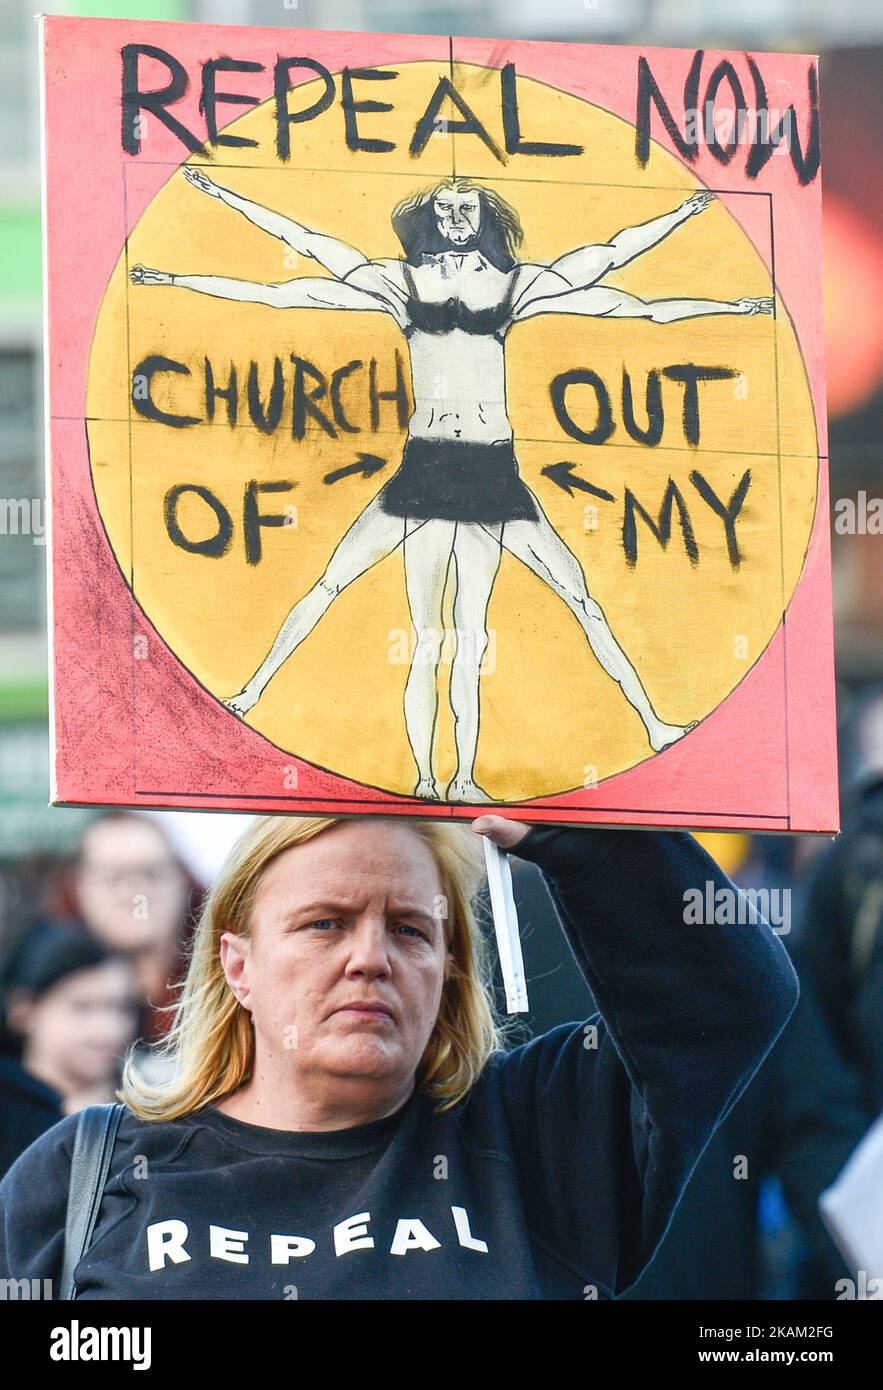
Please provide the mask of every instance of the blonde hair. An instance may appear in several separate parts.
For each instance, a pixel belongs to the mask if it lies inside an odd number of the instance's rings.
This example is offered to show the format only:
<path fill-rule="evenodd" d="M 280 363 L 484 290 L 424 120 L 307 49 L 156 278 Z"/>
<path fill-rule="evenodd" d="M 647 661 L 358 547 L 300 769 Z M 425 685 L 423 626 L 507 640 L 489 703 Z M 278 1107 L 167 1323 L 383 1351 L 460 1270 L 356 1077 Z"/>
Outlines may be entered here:
<path fill-rule="evenodd" d="M 141 1120 L 160 1121 L 183 1117 L 239 1089 L 252 1075 L 255 1045 L 251 1016 L 230 990 L 220 960 L 220 938 L 225 931 L 248 937 L 253 929 L 251 911 L 264 871 L 278 855 L 349 819 L 345 817 L 287 817 L 263 816 L 236 842 L 203 906 L 191 944 L 188 965 L 170 1031 L 152 1054 L 172 1064 L 170 1080 L 156 1085 L 139 1074 L 133 1051 L 129 1051 L 118 1096 Z M 493 1052 L 501 1045 L 506 1030 L 494 1009 L 487 941 L 476 919 L 477 895 L 483 879 L 483 853 L 474 832 L 455 824 L 381 817 L 386 823 L 405 824 L 427 844 L 438 870 L 445 902 L 445 943 L 452 955 L 435 1025 L 417 1069 L 417 1087 L 438 1101 L 437 1110 L 444 1111 L 463 1101 Z"/>

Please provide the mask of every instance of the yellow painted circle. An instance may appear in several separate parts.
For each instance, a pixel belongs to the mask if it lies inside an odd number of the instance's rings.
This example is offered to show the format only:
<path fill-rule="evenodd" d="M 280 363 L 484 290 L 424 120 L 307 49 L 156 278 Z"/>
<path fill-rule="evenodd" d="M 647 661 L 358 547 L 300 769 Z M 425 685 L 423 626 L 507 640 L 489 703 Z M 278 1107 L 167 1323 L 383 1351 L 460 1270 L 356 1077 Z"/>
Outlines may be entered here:
<path fill-rule="evenodd" d="M 127 271 L 137 263 L 170 271 L 270 283 L 324 272 L 171 171 L 129 237 L 101 304 L 90 359 L 87 411 L 91 467 L 100 512 L 116 557 L 143 610 L 184 665 L 219 700 L 240 690 L 266 654 L 291 606 L 318 581 L 335 545 L 400 461 L 404 438 L 392 400 L 380 400 L 378 430 L 371 429 L 370 363 L 380 392 L 393 390 L 398 352 L 410 390 L 406 340 L 383 314 L 274 309 L 165 287 L 130 286 Z M 507 396 L 520 472 L 573 554 L 661 719 L 680 724 L 702 719 L 728 697 L 771 641 L 799 577 L 814 516 L 817 461 L 815 424 L 803 362 L 789 317 L 779 302 L 776 317 L 726 315 L 669 323 L 567 316 L 539 317 L 515 326 L 506 338 Z M 417 160 L 406 151 L 440 74 L 436 62 L 398 66 L 394 110 L 384 117 L 383 135 L 398 145 L 392 155 L 348 152 L 338 104 L 294 131 L 289 165 L 275 159 L 273 104 L 257 107 L 226 129 L 259 145 L 221 150 L 207 170 L 214 179 L 255 202 L 359 248 L 369 260 L 403 254 L 389 221 L 393 205 L 456 169 L 492 187 L 516 209 L 525 231 L 521 259 L 545 262 L 670 211 L 698 186 L 690 171 L 654 144 L 646 170 L 635 163 L 633 128 L 609 112 L 538 82 L 518 77 L 522 127 L 534 140 L 578 139 L 585 153 L 565 160 L 518 154 L 502 165 L 477 138 L 436 134 Z M 484 663 L 476 779 L 495 799 L 513 801 L 553 794 L 606 779 L 653 755 L 641 719 L 591 652 L 585 634 L 561 598 L 509 554 L 504 554 L 487 617 L 492 640 Z M 400 548 L 346 589 L 273 679 L 247 720 L 275 746 L 354 780 L 400 794 L 414 791 L 416 771 L 404 721 L 403 698 L 413 644 Z M 749 236 L 719 199 L 660 244 L 604 281 L 643 298 L 735 299 L 771 293 L 769 275 Z M 701 386 L 699 448 L 684 442 L 681 385 L 663 378 L 664 432 L 655 449 L 634 442 L 622 422 L 622 375 L 628 371 L 641 424 L 648 372 L 688 363 L 730 366 L 738 377 Z M 232 542 L 220 558 L 190 553 L 171 542 L 163 515 L 168 489 L 184 484 L 210 490 L 231 516 Z M 609 389 L 616 432 L 602 446 L 582 443 L 562 432 L 549 399 L 552 380 L 578 368 L 596 373 Z M 331 437 L 314 424 L 300 440 L 292 432 L 293 355 L 316 366 L 327 388 L 336 369 L 360 360 L 341 388 L 341 401 L 359 431 Z M 666 548 L 638 518 L 636 563 L 628 564 L 622 544 L 626 488 L 656 521 L 669 478 L 685 499 L 699 558 L 690 563 L 675 508 Z M 151 354 L 173 359 L 188 371 L 157 376 L 153 396 L 162 409 L 198 418 L 198 424 L 175 429 L 142 418 L 130 405 L 132 371 Z M 259 563 L 248 564 L 243 535 L 243 501 L 248 481 L 294 483 L 291 493 L 260 495 L 262 512 L 288 511 L 289 525 L 262 529 Z M 456 85 L 487 127 L 501 139 L 498 74 L 462 64 Z M 452 644 L 446 640 L 439 665 L 436 772 L 442 788 L 456 767 L 449 693 Z M 689 478 L 697 469 L 719 498 L 728 501 L 747 468 L 752 478 L 736 528 L 742 560 L 731 566 L 723 523 Z M 263 434 L 248 417 L 247 384 L 253 362 L 265 405 L 276 359 L 281 363 L 284 395 L 280 425 Z M 197 493 L 187 492 L 176 515 L 192 541 L 215 534 L 218 521 Z M 236 369 L 238 414 L 232 426 L 222 397 L 207 420 L 205 359 L 221 389 Z M 563 460 L 614 502 L 559 488 L 542 470 Z M 387 459 L 383 472 L 325 484 L 326 474 L 354 462 L 361 451 Z M 590 430 L 598 417 L 592 388 L 577 384 L 565 396 L 573 417 Z M 746 192 L 752 236 L 763 246 L 766 199 Z M 126 170 L 132 197 L 143 174 L 135 163 Z M 444 620 L 453 629 L 449 589 Z"/>

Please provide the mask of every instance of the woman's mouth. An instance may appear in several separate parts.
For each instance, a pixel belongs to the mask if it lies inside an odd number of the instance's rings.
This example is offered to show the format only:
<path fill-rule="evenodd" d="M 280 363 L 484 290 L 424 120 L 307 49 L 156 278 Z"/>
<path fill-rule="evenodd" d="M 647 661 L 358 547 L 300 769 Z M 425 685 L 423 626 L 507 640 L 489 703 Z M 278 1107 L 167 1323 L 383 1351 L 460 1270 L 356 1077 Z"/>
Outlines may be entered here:
<path fill-rule="evenodd" d="M 392 1011 L 383 1004 L 367 1002 L 358 1002 L 342 1007 L 335 1012 L 350 1014 L 365 1020 L 393 1021 Z"/>

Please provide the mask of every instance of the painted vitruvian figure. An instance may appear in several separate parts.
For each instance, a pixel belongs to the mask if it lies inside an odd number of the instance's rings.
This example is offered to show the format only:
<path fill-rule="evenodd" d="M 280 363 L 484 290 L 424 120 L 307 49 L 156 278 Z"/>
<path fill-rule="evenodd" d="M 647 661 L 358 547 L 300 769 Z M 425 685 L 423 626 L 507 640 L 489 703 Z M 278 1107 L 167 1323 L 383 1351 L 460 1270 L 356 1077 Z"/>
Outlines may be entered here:
<path fill-rule="evenodd" d="M 278 309 L 306 308 L 381 312 L 395 319 L 409 346 L 414 404 L 401 465 L 340 539 L 319 581 L 294 603 L 265 658 L 240 692 L 223 702 L 241 718 L 257 703 L 271 678 L 305 639 L 344 589 L 401 546 L 407 595 L 416 641 L 404 697 L 405 725 L 417 768 L 415 797 L 473 803 L 493 800 L 474 780 L 480 709 L 480 670 L 488 642 L 487 611 L 504 549 L 521 561 L 568 606 L 595 656 L 642 719 L 651 748 L 658 753 L 693 727 L 667 723 L 659 716 L 627 655 L 618 643 L 576 557 L 551 524 L 537 498 L 519 475 L 505 393 L 505 336 L 513 324 L 543 314 L 647 319 L 660 324 L 707 315 L 773 313 L 771 297 L 727 301 L 673 297 L 646 301 L 599 282 L 653 247 L 710 204 L 711 193 L 695 192 L 672 211 L 620 232 L 607 243 L 581 246 L 546 264 L 516 259 L 524 235 L 516 212 L 493 189 L 454 176 L 397 204 L 391 217 L 404 257 L 369 261 L 361 251 L 222 187 L 198 168 L 182 169 L 188 182 L 324 268 L 331 278 L 301 277 L 270 285 L 211 275 L 176 274 L 136 265 L 130 274 L 135 284 L 171 286 Z M 433 769 L 443 596 L 449 577 L 454 584 L 454 649 L 450 687 L 458 768 L 441 798 Z"/>

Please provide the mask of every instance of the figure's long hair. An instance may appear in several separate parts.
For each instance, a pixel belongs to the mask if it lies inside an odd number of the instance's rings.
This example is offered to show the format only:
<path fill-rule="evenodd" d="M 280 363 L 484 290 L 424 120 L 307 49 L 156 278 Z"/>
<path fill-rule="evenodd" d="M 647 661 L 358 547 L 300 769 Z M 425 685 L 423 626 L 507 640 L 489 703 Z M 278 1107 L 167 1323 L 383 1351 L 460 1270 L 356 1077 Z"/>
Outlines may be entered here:
<path fill-rule="evenodd" d="M 251 1014 L 239 1002 L 227 982 L 221 962 L 220 939 L 225 931 L 248 937 L 253 930 L 252 909 L 263 874 L 277 856 L 346 820 L 340 817 L 290 817 L 261 816 L 233 848 L 203 906 L 191 948 L 188 968 L 171 1029 L 156 1053 L 170 1065 L 170 1081 L 153 1084 L 138 1071 L 132 1052 L 127 1059 L 118 1095 L 139 1118 L 148 1121 L 172 1120 L 189 1114 L 230 1094 L 251 1078 L 255 1057 L 255 1042 Z M 491 962 L 487 942 L 476 920 L 473 903 L 484 880 L 483 855 L 476 835 L 462 825 L 414 820 L 408 826 L 429 848 L 438 869 L 446 905 L 445 942 L 453 954 L 433 1030 L 417 1068 L 416 1087 L 438 1102 L 436 1110 L 446 1110 L 465 1098 L 493 1052 L 500 1047 L 508 1028 L 495 1017 Z"/>
<path fill-rule="evenodd" d="M 402 245 L 407 261 L 416 266 L 424 254 L 450 249 L 451 245 L 440 233 L 433 205 L 434 198 L 442 191 L 477 192 L 481 202 L 481 214 L 475 246 L 489 262 L 502 271 L 510 271 L 516 263 L 516 253 L 523 240 L 523 227 L 514 209 L 496 192 L 465 177 L 456 176 L 446 179 L 401 201 L 392 211 L 392 225 Z"/>

